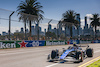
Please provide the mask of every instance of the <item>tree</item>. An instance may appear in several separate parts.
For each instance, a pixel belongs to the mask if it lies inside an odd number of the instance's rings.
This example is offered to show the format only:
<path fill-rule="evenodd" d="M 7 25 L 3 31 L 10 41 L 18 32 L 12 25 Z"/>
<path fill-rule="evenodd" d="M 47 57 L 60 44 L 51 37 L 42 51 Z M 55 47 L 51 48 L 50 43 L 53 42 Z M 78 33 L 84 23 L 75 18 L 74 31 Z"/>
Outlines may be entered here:
<path fill-rule="evenodd" d="M 62 23 L 65 27 L 65 36 L 66 34 L 66 26 L 70 27 L 70 34 L 72 38 L 72 25 L 75 25 L 77 28 L 79 23 L 75 18 L 76 18 L 76 14 L 73 10 L 69 10 L 67 11 L 64 13 L 63 12 L 63 17 L 64 21 L 63 19 Z"/>
<path fill-rule="evenodd" d="M 98 26 L 100 26 L 100 22 L 99 19 L 100 21 L 99 14 L 93 14 L 92 13 L 93 17 L 89 19 L 93 21 L 90 23 L 93 28 L 94 26 L 95 30 L 95 37 L 96 39 L 96 35 L 97 31 L 96 33 L 97 27 Z"/>
<path fill-rule="evenodd" d="M 30 28 L 30 36 L 31 36 L 31 25 L 33 20 L 35 22 L 36 21 L 38 23 L 40 19 L 40 18 L 43 19 L 43 15 L 42 15 L 44 12 L 41 9 L 43 6 L 40 5 L 40 2 L 37 2 L 37 0 L 25 0 L 25 2 L 24 1 L 21 1 L 21 3 L 19 4 L 19 6 L 17 7 L 18 15 L 20 15 L 20 18 L 19 18 L 20 20 L 24 20 L 25 23 L 26 23 L 26 21 L 27 21 L 27 23 L 29 23 L 29 28 Z M 28 21 L 27 20 L 28 20 Z M 25 24 L 26 25 L 26 24 Z M 26 27 L 26 26 L 25 26 Z"/>
<path fill-rule="evenodd" d="M 56 34 L 53 32 L 46 32 L 46 37 L 49 37 L 56 38 Z"/>

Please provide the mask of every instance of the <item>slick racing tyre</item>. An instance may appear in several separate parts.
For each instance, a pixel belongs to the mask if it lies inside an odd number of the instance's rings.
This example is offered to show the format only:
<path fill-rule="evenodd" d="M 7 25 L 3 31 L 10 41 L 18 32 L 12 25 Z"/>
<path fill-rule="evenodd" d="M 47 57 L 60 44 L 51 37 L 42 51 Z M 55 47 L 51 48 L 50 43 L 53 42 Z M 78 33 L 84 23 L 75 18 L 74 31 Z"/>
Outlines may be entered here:
<path fill-rule="evenodd" d="M 76 52 L 76 60 L 80 60 L 77 62 L 83 62 L 83 57 L 84 59 L 83 55 L 84 57 L 83 52 Z"/>
<path fill-rule="evenodd" d="M 76 58 L 78 61 L 79 58 L 79 54 L 80 56 L 81 52 L 76 52 Z"/>
<path fill-rule="evenodd" d="M 55 58 L 57 54 L 55 50 L 52 50 L 51 54 L 51 58 L 54 59 Z"/>
<path fill-rule="evenodd" d="M 90 48 L 86 50 L 86 53 L 87 57 L 93 57 L 93 49 Z"/>

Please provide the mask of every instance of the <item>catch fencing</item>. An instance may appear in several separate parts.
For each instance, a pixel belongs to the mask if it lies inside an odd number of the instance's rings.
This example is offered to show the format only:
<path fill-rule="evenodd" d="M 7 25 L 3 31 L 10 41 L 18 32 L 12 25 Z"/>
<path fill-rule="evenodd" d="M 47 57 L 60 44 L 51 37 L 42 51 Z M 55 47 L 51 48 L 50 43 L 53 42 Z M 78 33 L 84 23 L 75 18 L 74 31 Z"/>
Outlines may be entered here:
<path fill-rule="evenodd" d="M 97 40 L 97 39 L 100 40 L 100 27 L 97 27 L 97 32 L 95 35 L 94 28 L 89 25 L 87 26 L 85 26 L 82 24 L 86 22 L 84 21 L 85 22 L 81 22 L 81 24 L 78 30 L 74 25 L 72 28 L 73 35 L 71 38 L 70 34 L 71 36 L 70 32 L 70 28 L 66 27 L 66 31 L 65 29 L 65 26 L 62 25 L 60 21 L 62 20 L 55 20 L 51 18 L 52 19 L 50 19 L 43 17 L 43 19 L 36 17 L 38 16 L 23 13 L 19 13 L 15 11 L 14 12 L 9 10 L 1 9 L 0 7 L 0 40 L 71 40 L 69 39 L 77 40 Z M 30 30 L 30 26 L 29 22 L 31 19 L 31 32 Z M 21 14 L 23 16 L 21 20 L 20 18 Z M 10 25 L 10 29 L 9 27 L 9 23 L 11 23 Z M 96 34 L 96 38 L 95 37 Z"/>

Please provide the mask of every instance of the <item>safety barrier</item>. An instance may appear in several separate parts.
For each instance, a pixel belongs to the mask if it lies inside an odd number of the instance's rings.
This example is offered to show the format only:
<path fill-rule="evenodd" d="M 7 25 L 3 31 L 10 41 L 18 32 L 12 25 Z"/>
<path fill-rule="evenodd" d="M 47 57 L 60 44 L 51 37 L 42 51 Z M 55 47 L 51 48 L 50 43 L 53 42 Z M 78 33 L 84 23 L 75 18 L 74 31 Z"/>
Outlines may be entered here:
<path fill-rule="evenodd" d="M 86 41 L 73 40 L 65 41 L 28 41 L 25 40 L 21 41 L 0 41 L 0 49 L 14 48 L 18 48 L 27 47 L 32 47 L 43 46 L 56 45 L 61 45 L 72 44 L 76 43 L 74 44 L 85 43 L 100 43 L 100 40 Z"/>
<path fill-rule="evenodd" d="M 46 46 L 51 45 L 65 45 L 65 41 L 46 41 Z"/>
<path fill-rule="evenodd" d="M 93 40 L 92 43 L 100 43 L 100 40 Z"/>
<path fill-rule="evenodd" d="M 65 41 L 65 44 L 79 44 L 79 40 L 67 40 L 69 41 Z"/>
<path fill-rule="evenodd" d="M 27 47 L 32 47 L 41 46 L 45 46 L 45 41 L 26 41 L 22 40 L 24 41 L 0 41 L 0 49 L 12 48 L 16 48 Z"/>

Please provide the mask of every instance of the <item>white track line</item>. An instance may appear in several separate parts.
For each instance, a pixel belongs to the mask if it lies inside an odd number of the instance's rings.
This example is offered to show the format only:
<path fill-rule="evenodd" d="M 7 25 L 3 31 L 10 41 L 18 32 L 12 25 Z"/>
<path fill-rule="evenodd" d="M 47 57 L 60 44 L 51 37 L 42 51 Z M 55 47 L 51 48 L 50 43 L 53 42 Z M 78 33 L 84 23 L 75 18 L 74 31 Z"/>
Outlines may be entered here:
<path fill-rule="evenodd" d="M 58 64 L 61 64 L 59 63 L 54 63 L 56 64 L 52 64 L 45 67 L 50 67 L 54 66 Z M 97 53 L 100 52 L 100 50 L 96 51 L 93 53 Z"/>
<path fill-rule="evenodd" d="M 9 55 L 19 54 L 26 53 L 34 52 L 32 53 L 36 52 L 34 53 L 46 51 L 48 50 L 52 50 L 50 49 L 45 50 L 47 49 L 44 50 L 39 50 L 35 51 L 31 50 L 33 51 L 29 51 L 19 52 L 15 52 L 15 51 L 12 53 L 1 53 L 0 56 Z"/>
<path fill-rule="evenodd" d="M 54 63 L 56 64 L 52 64 L 45 67 L 51 67 L 56 65 L 60 63 Z"/>
<path fill-rule="evenodd" d="M 100 50 L 96 51 L 93 53 L 97 53 L 100 52 Z"/>
<path fill-rule="evenodd" d="M 0 52 L 0 56 L 5 55 L 10 55 L 19 54 L 32 52 L 37 53 L 35 52 L 39 53 L 37 52 L 43 52 L 49 50 L 53 50 L 51 49 L 43 49 L 35 48 L 34 50 L 32 49 L 26 49 L 28 51 L 25 51 L 25 49 L 23 49 L 11 51 L 2 51 Z M 37 49 L 38 49 L 37 51 L 33 51 Z M 44 54 L 47 55 L 49 54 Z"/>

